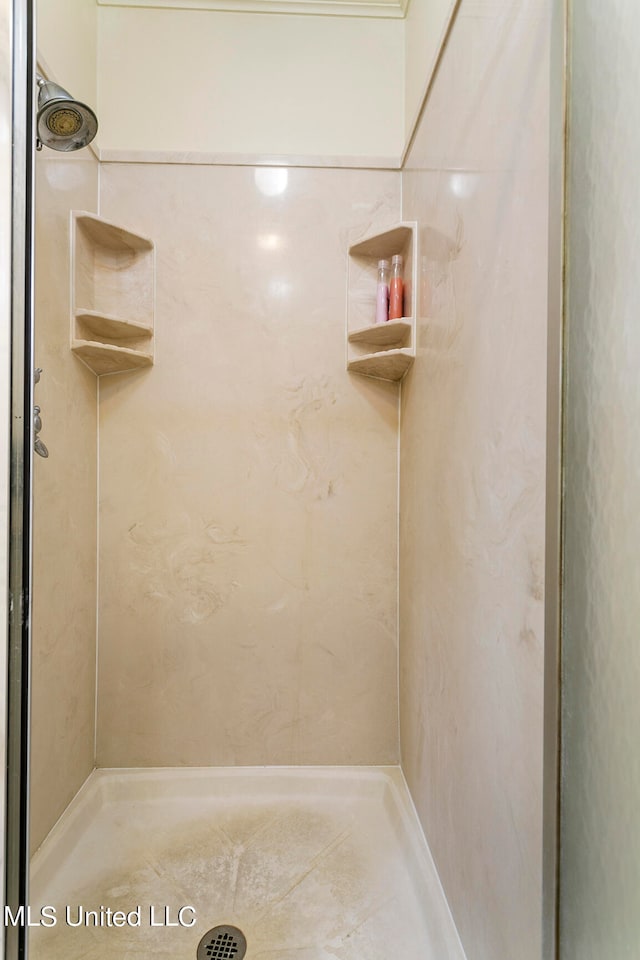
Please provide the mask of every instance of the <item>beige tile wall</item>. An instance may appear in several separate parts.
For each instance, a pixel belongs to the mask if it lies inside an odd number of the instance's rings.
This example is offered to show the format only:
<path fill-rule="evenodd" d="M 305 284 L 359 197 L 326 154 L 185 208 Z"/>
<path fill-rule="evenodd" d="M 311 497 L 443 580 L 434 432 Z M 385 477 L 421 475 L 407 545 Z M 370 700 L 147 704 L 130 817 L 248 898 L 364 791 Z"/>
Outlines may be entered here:
<path fill-rule="evenodd" d="M 146 371 L 100 379 L 100 597 L 98 765 L 390 763 L 398 761 L 396 640 L 397 386 L 347 375 L 344 338 L 347 233 L 353 225 L 397 219 L 400 203 L 397 173 L 294 169 L 277 173 L 253 168 L 104 164 L 101 176 L 101 214 L 157 240 L 156 366 Z"/>
<path fill-rule="evenodd" d="M 420 294 L 417 360 L 402 389 L 401 474 L 401 722 L 402 762 L 469 960 L 541 960 L 541 830 L 545 431 L 547 165 L 549 9 L 543 0 L 464 0 L 403 176 L 403 216 L 420 220 Z"/>
<path fill-rule="evenodd" d="M 44 371 L 35 391 L 35 402 L 42 407 L 42 435 L 50 454 L 49 459 L 34 458 L 33 640 L 32 655 L 31 842 L 35 850 L 94 766 L 96 598 L 96 450 L 97 386 L 95 376 L 69 352 L 69 212 L 73 208 L 96 210 L 98 186 L 98 162 L 88 150 L 70 158 L 44 150 L 36 158 L 36 243 L 35 361 Z"/>

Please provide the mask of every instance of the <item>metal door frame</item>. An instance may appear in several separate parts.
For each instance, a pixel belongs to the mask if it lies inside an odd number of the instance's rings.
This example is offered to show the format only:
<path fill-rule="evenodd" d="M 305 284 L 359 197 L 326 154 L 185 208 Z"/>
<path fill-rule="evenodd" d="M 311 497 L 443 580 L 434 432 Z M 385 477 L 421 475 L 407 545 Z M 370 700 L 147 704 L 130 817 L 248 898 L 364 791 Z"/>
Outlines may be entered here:
<path fill-rule="evenodd" d="M 560 832 L 559 801 L 560 782 L 561 664 L 562 544 L 563 393 L 564 386 L 564 299 L 567 111 L 567 0 L 553 0 L 551 11 L 550 80 L 548 273 L 547 374 L 545 581 L 544 717 L 543 736 L 543 863 L 542 924 L 544 960 L 558 960 L 559 858 Z"/>
<path fill-rule="evenodd" d="M 31 488 L 33 429 L 33 214 L 35 40 L 35 14 L 33 0 L 1 0 L 2 56 L 7 65 L 8 89 L 2 89 L 4 115 L 11 118 L 11 174 L 1 189 L 11 191 L 7 207 L 11 214 L 11 228 L 8 277 L 11 285 L 5 328 L 9 364 L 9 466 L 7 540 L 7 581 L 6 712 L 4 873 L 4 903 L 14 911 L 28 904 L 29 690 L 31 579 Z M 21 923 L 4 925 L 4 960 L 18 960 L 27 956 L 27 927 Z"/>

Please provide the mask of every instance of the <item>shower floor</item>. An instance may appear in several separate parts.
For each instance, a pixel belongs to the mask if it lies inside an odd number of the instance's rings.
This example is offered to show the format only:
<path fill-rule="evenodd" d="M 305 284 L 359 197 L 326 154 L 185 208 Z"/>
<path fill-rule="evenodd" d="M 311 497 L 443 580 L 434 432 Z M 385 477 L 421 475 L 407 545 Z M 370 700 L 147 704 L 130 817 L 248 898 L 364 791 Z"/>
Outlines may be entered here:
<path fill-rule="evenodd" d="M 232 923 L 247 936 L 247 960 L 464 960 L 461 946 L 402 776 L 397 768 L 313 768 L 95 770 L 32 860 L 30 913 L 34 924 L 43 906 L 55 907 L 56 925 L 33 927 L 29 931 L 30 960 L 130 960 L 134 958 L 195 960 L 199 941 L 212 926 Z M 123 926 L 114 926 L 115 910 L 129 915 Z M 96 911 L 97 924 L 85 911 Z"/>

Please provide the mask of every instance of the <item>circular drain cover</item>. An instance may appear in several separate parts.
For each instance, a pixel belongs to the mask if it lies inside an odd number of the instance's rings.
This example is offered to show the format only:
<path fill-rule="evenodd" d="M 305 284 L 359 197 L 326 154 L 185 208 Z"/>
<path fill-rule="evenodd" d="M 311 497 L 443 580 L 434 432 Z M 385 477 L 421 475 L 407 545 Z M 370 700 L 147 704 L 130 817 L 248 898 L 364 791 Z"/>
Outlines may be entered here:
<path fill-rule="evenodd" d="M 197 949 L 197 960 L 242 960 L 246 952 L 247 946 L 245 935 L 237 928 L 229 925 L 219 925 L 209 930 L 202 938 Z"/>

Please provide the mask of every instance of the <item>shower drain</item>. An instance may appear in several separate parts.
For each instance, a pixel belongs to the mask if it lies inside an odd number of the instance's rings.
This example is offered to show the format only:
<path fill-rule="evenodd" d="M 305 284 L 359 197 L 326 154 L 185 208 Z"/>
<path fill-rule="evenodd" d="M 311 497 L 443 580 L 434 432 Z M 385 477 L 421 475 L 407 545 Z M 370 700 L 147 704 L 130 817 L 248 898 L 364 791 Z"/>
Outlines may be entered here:
<path fill-rule="evenodd" d="M 246 938 L 238 928 L 228 925 L 219 925 L 209 930 L 202 938 L 197 949 L 197 960 L 241 960 L 245 955 L 247 947 Z"/>

